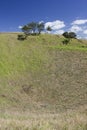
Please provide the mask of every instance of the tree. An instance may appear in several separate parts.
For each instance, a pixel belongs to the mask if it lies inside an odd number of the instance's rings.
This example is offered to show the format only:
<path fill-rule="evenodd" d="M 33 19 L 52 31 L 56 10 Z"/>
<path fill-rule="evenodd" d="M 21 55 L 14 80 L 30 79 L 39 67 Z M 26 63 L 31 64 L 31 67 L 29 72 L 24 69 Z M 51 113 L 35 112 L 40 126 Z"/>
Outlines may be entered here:
<path fill-rule="evenodd" d="M 69 39 L 73 38 L 76 38 L 76 34 L 73 32 L 64 32 L 63 35 L 65 38 L 71 38 Z"/>
<path fill-rule="evenodd" d="M 42 30 L 43 32 L 44 28 L 44 23 L 42 22 L 40 23 L 38 23 L 37 26 L 38 33 L 40 34 Z"/>
<path fill-rule="evenodd" d="M 28 35 L 30 30 L 28 26 L 29 25 L 25 25 L 21 28 L 22 30 L 25 34 L 26 35 Z"/>
<path fill-rule="evenodd" d="M 32 33 L 36 33 L 35 32 L 37 28 L 37 23 L 36 22 L 32 22 L 28 24 L 27 23 L 28 29 L 29 27 L 32 32 Z"/>
<path fill-rule="evenodd" d="M 64 32 L 62 35 L 66 38 L 69 38 L 69 33 L 68 32 Z"/>
<path fill-rule="evenodd" d="M 48 31 L 52 31 L 52 29 L 49 25 L 46 29 Z"/>
<path fill-rule="evenodd" d="M 73 32 L 69 32 L 69 38 L 76 38 L 76 34 Z"/>
<path fill-rule="evenodd" d="M 63 44 L 66 44 L 67 45 L 70 41 L 72 38 L 76 38 L 76 34 L 73 32 L 65 32 L 62 34 L 66 39 L 63 40 Z"/>
<path fill-rule="evenodd" d="M 32 34 L 33 35 L 39 34 L 42 33 L 40 32 L 44 30 L 44 23 L 42 22 L 36 23 L 38 22 L 30 22 L 32 23 L 28 23 L 28 24 L 23 26 L 22 29 L 22 30 L 25 34 L 26 35 Z"/>
<path fill-rule="evenodd" d="M 33 22 L 32 22 L 28 24 L 23 26 L 22 29 L 22 31 L 26 34 L 24 35 L 28 35 L 34 33 L 35 33 L 37 25 L 37 23 Z"/>

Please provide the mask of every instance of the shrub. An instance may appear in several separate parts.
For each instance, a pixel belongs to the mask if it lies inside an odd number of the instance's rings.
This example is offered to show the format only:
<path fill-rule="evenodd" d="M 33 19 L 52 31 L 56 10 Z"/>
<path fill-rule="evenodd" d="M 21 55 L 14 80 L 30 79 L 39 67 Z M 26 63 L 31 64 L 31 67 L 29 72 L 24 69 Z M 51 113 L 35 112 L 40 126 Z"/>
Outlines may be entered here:
<path fill-rule="evenodd" d="M 66 45 L 69 43 L 70 39 L 65 39 L 64 41 L 63 39 L 63 44 Z"/>
<path fill-rule="evenodd" d="M 21 40 L 25 40 L 27 36 L 25 35 L 18 35 L 18 38 L 16 39 Z"/>
<path fill-rule="evenodd" d="M 62 35 L 66 38 L 76 38 L 76 34 L 73 32 L 64 32 Z"/>

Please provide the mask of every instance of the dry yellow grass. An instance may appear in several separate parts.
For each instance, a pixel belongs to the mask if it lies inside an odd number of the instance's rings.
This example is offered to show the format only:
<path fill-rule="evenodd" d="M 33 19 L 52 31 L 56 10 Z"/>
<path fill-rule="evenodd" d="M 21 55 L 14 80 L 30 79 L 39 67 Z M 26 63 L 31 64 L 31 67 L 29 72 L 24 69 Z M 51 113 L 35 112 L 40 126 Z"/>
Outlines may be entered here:
<path fill-rule="evenodd" d="M 36 113 L 24 112 L 6 112 L 4 113 L 5 117 L 0 118 L 0 130 L 87 130 L 87 106 L 85 105 L 86 106 L 82 106 L 75 110 L 68 110 L 62 113 L 63 112 L 59 113 L 38 113 L 34 112 Z"/>

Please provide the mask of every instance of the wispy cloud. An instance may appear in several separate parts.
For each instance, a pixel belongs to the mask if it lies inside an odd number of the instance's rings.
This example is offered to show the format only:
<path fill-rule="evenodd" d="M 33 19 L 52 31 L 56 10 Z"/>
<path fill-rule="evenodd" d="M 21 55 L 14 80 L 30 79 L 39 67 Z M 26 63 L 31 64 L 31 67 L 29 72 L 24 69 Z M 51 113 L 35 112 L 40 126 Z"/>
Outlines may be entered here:
<path fill-rule="evenodd" d="M 71 26 L 69 30 L 70 31 L 74 32 L 78 35 L 76 36 L 82 38 L 87 39 L 87 35 L 86 37 L 87 33 L 87 19 L 78 19 L 76 20 L 71 23 Z"/>
<path fill-rule="evenodd" d="M 39 21 L 39 24 L 44 23 L 43 19 L 42 21 Z"/>
<path fill-rule="evenodd" d="M 79 25 L 86 24 L 87 23 L 87 19 L 78 19 L 80 20 L 76 20 L 72 22 L 72 25 Z"/>
<path fill-rule="evenodd" d="M 82 28 L 77 25 L 74 25 L 70 27 L 72 28 L 68 29 L 72 32 L 76 32 L 77 33 L 83 30 L 82 29 Z"/>
<path fill-rule="evenodd" d="M 64 33 L 64 30 L 56 30 L 55 32 L 54 30 L 54 34 L 60 34 L 60 35 Z"/>
<path fill-rule="evenodd" d="M 83 33 L 86 34 L 87 34 L 87 30 L 84 30 Z"/>
<path fill-rule="evenodd" d="M 46 29 L 49 25 L 52 29 L 53 30 L 58 30 L 65 27 L 64 21 L 56 20 L 57 21 L 49 22 L 45 23 L 45 27 Z"/>
<path fill-rule="evenodd" d="M 46 22 L 45 25 L 45 29 L 49 26 L 50 26 L 52 30 L 51 33 L 54 34 L 63 34 L 64 32 L 63 28 L 66 26 L 64 22 L 65 21 L 58 20 L 57 20 L 50 22 Z"/>
<path fill-rule="evenodd" d="M 21 25 L 17 27 L 20 29 L 23 27 Z"/>

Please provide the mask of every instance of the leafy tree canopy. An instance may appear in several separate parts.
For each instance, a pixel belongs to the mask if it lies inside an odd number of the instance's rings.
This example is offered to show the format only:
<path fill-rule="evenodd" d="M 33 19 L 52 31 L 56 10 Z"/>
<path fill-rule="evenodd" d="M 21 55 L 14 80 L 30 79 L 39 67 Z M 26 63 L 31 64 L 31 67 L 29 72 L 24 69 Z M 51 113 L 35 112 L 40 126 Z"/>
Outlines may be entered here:
<path fill-rule="evenodd" d="M 63 35 L 65 38 L 76 38 L 76 33 L 72 32 L 64 32 Z"/>
<path fill-rule="evenodd" d="M 52 31 L 52 29 L 49 25 L 46 29 L 48 30 L 46 31 Z"/>
<path fill-rule="evenodd" d="M 23 26 L 22 29 L 22 31 L 26 34 L 38 34 L 36 33 L 40 34 L 42 30 L 43 32 L 44 28 L 44 23 L 43 22 L 39 23 L 35 22 L 30 22 L 32 23 L 28 23 L 28 24 Z"/>

